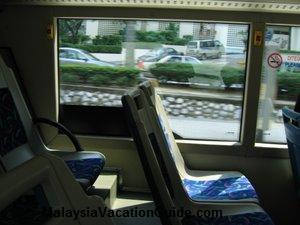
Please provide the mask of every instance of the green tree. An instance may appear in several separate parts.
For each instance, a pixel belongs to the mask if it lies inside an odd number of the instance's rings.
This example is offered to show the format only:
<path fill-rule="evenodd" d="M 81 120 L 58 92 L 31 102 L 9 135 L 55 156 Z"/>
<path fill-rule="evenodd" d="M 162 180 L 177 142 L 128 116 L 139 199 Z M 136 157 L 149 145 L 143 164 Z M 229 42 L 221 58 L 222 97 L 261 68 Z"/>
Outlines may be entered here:
<path fill-rule="evenodd" d="M 241 31 L 237 33 L 239 34 L 238 35 L 243 42 L 244 43 L 244 47 L 245 47 L 244 51 L 246 51 L 246 49 L 248 41 L 248 32 L 246 31 Z"/>
<path fill-rule="evenodd" d="M 87 41 L 90 38 L 86 35 L 84 35 L 84 26 L 83 21 L 85 20 L 75 19 L 62 19 L 60 20 L 59 21 L 59 37 L 61 42 L 65 42 L 69 43 L 76 44 Z"/>
<path fill-rule="evenodd" d="M 178 38 L 179 34 L 179 25 L 175 23 L 169 23 L 169 24 L 165 31 L 161 32 L 165 37 L 166 40 L 170 42 L 174 42 L 174 40 L 176 40 Z"/>
<path fill-rule="evenodd" d="M 121 45 L 122 43 L 122 36 L 120 35 L 109 35 L 101 37 L 97 35 L 93 40 L 92 39 L 94 45 Z"/>
<path fill-rule="evenodd" d="M 165 44 L 178 45 L 185 45 L 194 37 L 191 35 L 186 35 L 182 37 L 184 38 L 179 38 L 179 25 L 176 23 L 169 23 L 165 30 L 156 32 L 157 31 L 136 31 L 136 39 L 137 41 L 146 42 L 157 42 Z"/>

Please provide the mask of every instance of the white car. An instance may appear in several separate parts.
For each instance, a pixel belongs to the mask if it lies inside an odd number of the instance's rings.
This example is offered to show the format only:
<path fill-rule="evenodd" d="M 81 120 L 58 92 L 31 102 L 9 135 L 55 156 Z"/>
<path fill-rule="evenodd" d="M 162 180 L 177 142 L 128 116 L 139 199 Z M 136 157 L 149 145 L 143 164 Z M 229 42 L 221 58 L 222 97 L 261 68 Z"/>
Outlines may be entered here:
<path fill-rule="evenodd" d="M 147 71 L 152 67 L 156 65 L 154 64 L 161 63 L 180 63 L 197 64 L 202 64 L 202 62 L 196 58 L 194 57 L 189 56 L 175 55 L 168 55 L 170 56 L 165 56 L 165 57 L 161 59 L 156 62 L 149 63 L 139 63 L 138 62 L 137 67 L 146 71 Z"/>
<path fill-rule="evenodd" d="M 194 57 L 189 56 L 175 55 L 170 56 L 172 55 L 168 56 L 167 56 L 159 60 L 157 63 L 179 63 L 196 64 L 202 64 L 202 62 L 196 58 Z"/>
<path fill-rule="evenodd" d="M 153 49 L 145 54 L 141 56 L 138 58 L 136 67 L 143 70 L 148 70 L 150 66 L 154 64 L 158 61 L 167 56 L 178 55 L 183 54 L 170 47 L 164 48 L 166 47 L 162 47 L 162 48 Z"/>
<path fill-rule="evenodd" d="M 204 60 L 208 58 L 221 58 L 222 54 L 224 54 L 225 50 L 224 46 L 223 45 L 220 41 L 216 40 L 193 40 L 195 41 L 190 41 L 187 45 L 187 51 L 186 53 L 187 55 L 196 57 L 202 60 Z"/>

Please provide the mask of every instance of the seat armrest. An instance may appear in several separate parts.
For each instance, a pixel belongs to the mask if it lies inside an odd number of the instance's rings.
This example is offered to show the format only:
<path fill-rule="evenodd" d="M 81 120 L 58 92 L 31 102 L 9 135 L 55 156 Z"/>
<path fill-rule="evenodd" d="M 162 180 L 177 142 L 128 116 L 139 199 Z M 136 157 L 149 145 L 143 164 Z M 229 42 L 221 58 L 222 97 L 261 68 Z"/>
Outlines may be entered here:
<path fill-rule="evenodd" d="M 66 127 L 59 123 L 45 118 L 36 118 L 32 120 L 35 125 L 38 124 L 46 124 L 56 128 L 61 132 L 67 136 L 71 141 L 75 148 L 77 152 L 83 151 L 83 150 L 78 140 L 71 131 L 66 128 Z"/>

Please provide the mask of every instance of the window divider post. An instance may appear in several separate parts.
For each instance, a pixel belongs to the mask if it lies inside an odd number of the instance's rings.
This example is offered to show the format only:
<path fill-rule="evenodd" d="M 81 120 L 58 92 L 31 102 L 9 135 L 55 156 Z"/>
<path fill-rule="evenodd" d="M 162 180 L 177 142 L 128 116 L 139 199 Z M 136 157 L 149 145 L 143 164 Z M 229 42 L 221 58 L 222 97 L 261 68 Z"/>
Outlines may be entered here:
<path fill-rule="evenodd" d="M 248 59 L 246 71 L 247 71 L 244 94 L 243 111 L 242 123 L 241 130 L 241 142 L 246 155 L 249 155 L 254 148 L 255 143 L 256 139 L 256 128 L 258 115 L 259 105 L 259 101 L 260 89 L 262 72 L 264 49 L 264 37 L 266 24 L 262 23 L 252 22 L 249 37 L 249 49 L 247 59 Z M 255 32 L 257 35 L 257 31 L 261 31 L 261 44 L 257 47 L 257 40 L 255 45 Z"/>

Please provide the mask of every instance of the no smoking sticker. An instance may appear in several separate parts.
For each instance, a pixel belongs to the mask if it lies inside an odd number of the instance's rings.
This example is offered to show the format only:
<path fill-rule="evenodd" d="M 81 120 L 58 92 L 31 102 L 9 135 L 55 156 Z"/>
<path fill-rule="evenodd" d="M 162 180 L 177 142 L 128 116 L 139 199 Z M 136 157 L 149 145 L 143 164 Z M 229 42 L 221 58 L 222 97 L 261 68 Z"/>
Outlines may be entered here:
<path fill-rule="evenodd" d="M 281 55 L 278 53 L 274 53 L 270 54 L 267 60 L 268 62 L 268 64 L 270 67 L 276 69 L 274 68 L 279 68 L 281 65 L 283 60 L 282 59 Z"/>

